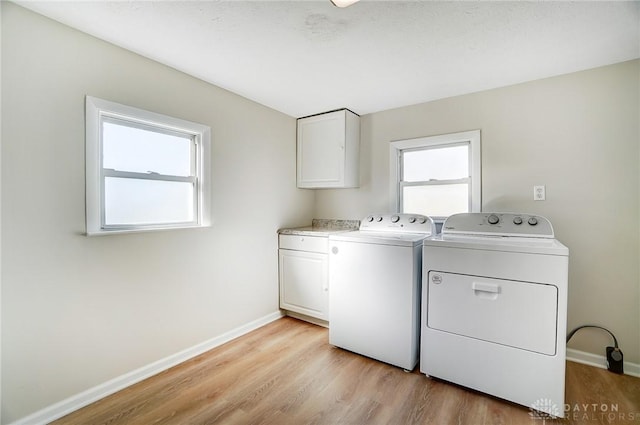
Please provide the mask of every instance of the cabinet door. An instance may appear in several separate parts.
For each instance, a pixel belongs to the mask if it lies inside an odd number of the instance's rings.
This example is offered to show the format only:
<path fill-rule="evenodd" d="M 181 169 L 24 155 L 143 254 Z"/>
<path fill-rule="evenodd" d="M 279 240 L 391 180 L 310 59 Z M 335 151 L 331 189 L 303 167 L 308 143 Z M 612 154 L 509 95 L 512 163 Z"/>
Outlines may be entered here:
<path fill-rule="evenodd" d="M 279 249 L 280 308 L 328 321 L 328 254 L 323 254 Z"/>
<path fill-rule="evenodd" d="M 345 160 L 346 114 L 344 110 L 335 112 L 299 119 L 297 132 L 298 144 L 297 160 L 298 168 L 298 187 L 304 188 L 319 187 L 339 187 L 344 186 Z"/>

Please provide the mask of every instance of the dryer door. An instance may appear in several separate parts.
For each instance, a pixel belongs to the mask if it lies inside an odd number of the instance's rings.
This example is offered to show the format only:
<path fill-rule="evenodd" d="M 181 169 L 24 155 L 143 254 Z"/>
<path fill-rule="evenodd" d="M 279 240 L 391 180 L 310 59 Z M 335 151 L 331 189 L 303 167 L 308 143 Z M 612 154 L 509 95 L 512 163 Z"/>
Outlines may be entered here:
<path fill-rule="evenodd" d="M 427 324 L 429 328 L 548 355 L 556 355 L 556 331 L 558 291 L 556 286 L 546 284 L 498 279 L 434 271 L 430 271 L 428 281 L 428 295 Z"/>

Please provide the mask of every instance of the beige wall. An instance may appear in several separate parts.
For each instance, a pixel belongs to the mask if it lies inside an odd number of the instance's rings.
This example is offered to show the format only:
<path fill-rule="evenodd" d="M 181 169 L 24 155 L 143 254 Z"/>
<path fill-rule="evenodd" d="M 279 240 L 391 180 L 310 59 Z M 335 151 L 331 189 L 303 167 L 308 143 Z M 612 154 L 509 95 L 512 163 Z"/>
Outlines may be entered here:
<path fill-rule="evenodd" d="M 640 363 L 639 237 L 640 157 L 639 61 L 362 116 L 361 189 L 308 191 L 295 189 L 295 123 L 294 119 L 32 13 L 10 3 L 2 2 L 2 190 L 2 423 L 9 422 L 120 375 L 217 336 L 277 310 L 277 227 L 307 224 L 311 218 L 361 218 L 370 212 L 389 211 L 388 145 L 390 141 L 474 129 L 482 129 L 483 203 L 484 210 L 519 210 L 545 215 L 555 224 L 558 238 L 571 248 L 569 328 L 588 322 L 607 326 L 618 335 L 627 361 Z M 84 236 L 84 100 L 86 94 L 210 125 L 213 131 L 213 227 L 202 229 L 88 238 Z M 609 339 L 601 333 L 586 331 L 576 336 L 570 347 L 601 355 Z M 547 202 L 532 202 L 532 185 L 547 185 Z"/>
<path fill-rule="evenodd" d="M 314 192 L 295 189 L 295 119 L 59 24 L 7 2 L 2 4 L 2 349 L 2 423 L 7 423 L 106 381 L 278 311 L 277 258 L 277 229 L 282 226 L 309 224 L 313 214 Z M 213 224 L 211 228 L 96 237 L 84 237 L 84 98 L 86 94 L 209 125 L 212 129 L 213 171 Z"/>
<path fill-rule="evenodd" d="M 570 272 L 568 329 L 587 323 L 599 324 L 612 330 L 619 339 L 626 361 L 640 363 L 639 234 L 639 98 L 640 61 L 633 61 L 553 78 L 371 114 L 362 117 L 361 164 L 361 188 L 350 190 L 328 190 L 317 192 L 315 216 L 342 218 L 363 217 L 369 213 L 389 211 L 389 141 L 477 129 L 482 131 L 482 184 L 483 210 L 530 212 L 548 217 L 554 225 L 558 238 L 570 248 Z M 584 330 L 577 334 L 568 347 L 604 356 L 605 345 L 612 345 L 607 334 L 594 330 Z M 547 201 L 532 200 L 534 185 L 546 185 Z"/>

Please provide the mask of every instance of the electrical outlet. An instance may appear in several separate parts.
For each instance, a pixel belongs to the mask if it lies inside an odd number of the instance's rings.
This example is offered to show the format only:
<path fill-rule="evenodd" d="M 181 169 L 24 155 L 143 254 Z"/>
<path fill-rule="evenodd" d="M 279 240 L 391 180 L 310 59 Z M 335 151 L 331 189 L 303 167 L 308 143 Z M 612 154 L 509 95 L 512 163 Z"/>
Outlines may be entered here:
<path fill-rule="evenodd" d="M 607 367 L 609 371 L 620 374 L 624 374 L 623 359 L 623 352 L 616 347 L 606 346 L 606 351 Z"/>
<path fill-rule="evenodd" d="M 540 185 L 538 186 L 534 186 L 533 191 L 534 195 L 533 199 L 536 201 L 544 201 L 546 198 L 546 192 L 545 187 L 544 185 Z"/>

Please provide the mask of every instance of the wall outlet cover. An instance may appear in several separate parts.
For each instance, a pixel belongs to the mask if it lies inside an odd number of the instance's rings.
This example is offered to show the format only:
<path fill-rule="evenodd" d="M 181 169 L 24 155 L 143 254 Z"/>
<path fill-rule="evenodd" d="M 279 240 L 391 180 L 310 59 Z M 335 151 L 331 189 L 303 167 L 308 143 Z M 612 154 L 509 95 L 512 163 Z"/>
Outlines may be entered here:
<path fill-rule="evenodd" d="M 534 186 L 533 191 L 533 199 L 536 201 L 544 201 L 546 198 L 546 190 L 544 185 L 537 185 L 539 186 Z"/>

